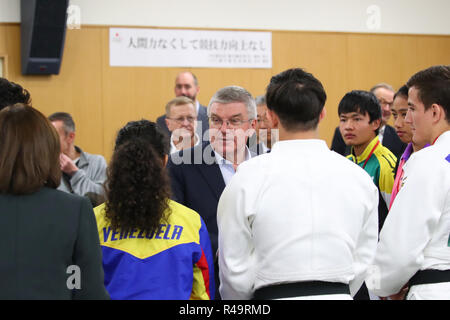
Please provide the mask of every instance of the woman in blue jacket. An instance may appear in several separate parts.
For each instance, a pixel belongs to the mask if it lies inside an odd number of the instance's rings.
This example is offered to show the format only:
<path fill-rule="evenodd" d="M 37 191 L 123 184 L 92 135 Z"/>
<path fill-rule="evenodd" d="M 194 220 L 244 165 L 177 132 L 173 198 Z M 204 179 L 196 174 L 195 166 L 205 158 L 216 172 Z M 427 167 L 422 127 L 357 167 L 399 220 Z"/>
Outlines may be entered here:
<path fill-rule="evenodd" d="M 103 251 L 103 263 L 105 274 L 105 285 L 112 299 L 214 299 L 214 281 L 213 260 L 209 236 L 204 222 L 196 212 L 170 199 L 170 186 L 165 168 L 169 150 L 168 139 L 153 122 L 142 120 L 130 122 L 119 131 L 112 160 L 109 166 L 106 187 L 107 201 L 95 209 L 101 246 Z"/>

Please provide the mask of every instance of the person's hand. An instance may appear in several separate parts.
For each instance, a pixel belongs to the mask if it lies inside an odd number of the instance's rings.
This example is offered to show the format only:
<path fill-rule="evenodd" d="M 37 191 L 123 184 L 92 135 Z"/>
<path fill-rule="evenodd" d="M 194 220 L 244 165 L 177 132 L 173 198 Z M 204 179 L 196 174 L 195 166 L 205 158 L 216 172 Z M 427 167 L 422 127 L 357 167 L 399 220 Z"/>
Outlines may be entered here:
<path fill-rule="evenodd" d="M 409 288 L 407 283 L 399 292 L 390 296 L 386 297 L 380 297 L 380 300 L 404 300 L 405 296 L 407 293 Z"/>
<path fill-rule="evenodd" d="M 77 170 L 78 172 L 78 168 L 70 158 L 66 155 L 62 153 L 60 155 L 60 165 L 62 172 L 63 172 L 71 176 L 76 173 Z"/>
<path fill-rule="evenodd" d="M 175 129 L 172 134 L 172 140 L 177 150 L 180 150 L 192 147 L 194 137 L 193 137 L 191 132 L 188 130 L 184 128 L 178 128 L 180 129 Z"/>
<path fill-rule="evenodd" d="M 408 291 L 408 285 L 405 285 L 398 293 L 390 296 L 388 297 L 392 300 L 404 300 L 405 296 Z"/>

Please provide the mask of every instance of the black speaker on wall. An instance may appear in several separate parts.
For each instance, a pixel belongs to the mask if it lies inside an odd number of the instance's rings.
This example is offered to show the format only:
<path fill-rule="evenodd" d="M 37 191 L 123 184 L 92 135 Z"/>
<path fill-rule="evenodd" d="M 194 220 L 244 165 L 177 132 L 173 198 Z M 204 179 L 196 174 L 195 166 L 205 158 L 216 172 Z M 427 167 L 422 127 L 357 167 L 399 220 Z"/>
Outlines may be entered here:
<path fill-rule="evenodd" d="M 67 11 L 69 0 L 21 0 L 21 52 L 22 74 L 59 74 L 62 58 L 66 31 Z"/>

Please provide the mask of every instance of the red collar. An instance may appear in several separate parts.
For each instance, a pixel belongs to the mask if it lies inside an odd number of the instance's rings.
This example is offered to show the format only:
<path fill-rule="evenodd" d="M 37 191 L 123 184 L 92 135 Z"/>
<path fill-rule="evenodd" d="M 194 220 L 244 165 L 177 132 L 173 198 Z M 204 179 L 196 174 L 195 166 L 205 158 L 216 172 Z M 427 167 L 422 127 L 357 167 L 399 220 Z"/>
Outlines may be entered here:
<path fill-rule="evenodd" d="M 440 135 L 437 137 L 436 138 L 431 145 L 434 145 L 436 141 L 440 136 Z"/>

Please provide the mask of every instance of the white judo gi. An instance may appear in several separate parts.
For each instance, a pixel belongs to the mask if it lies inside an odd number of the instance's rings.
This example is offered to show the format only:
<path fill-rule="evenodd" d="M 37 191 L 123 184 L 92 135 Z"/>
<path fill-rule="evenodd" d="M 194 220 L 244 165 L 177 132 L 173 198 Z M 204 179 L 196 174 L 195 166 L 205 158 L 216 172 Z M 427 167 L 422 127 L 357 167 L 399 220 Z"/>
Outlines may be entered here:
<path fill-rule="evenodd" d="M 440 135 L 433 145 L 414 153 L 404 167 L 403 185 L 394 202 L 381 231 L 373 270 L 378 270 L 367 277 L 367 286 L 372 293 L 381 296 L 387 296 L 397 293 L 418 270 L 450 270 L 450 130 Z M 414 285 L 409 291 L 407 299 L 450 299 L 450 282 Z"/>
<path fill-rule="evenodd" d="M 223 299 L 250 299 L 256 289 L 275 284 L 318 280 L 350 284 L 350 291 L 353 296 L 362 285 L 368 266 L 373 262 L 378 236 L 378 190 L 367 173 L 349 160 L 330 150 L 323 140 L 291 140 L 277 142 L 270 153 L 261 155 L 241 164 L 220 198 L 218 209 L 220 292 Z M 335 294 L 331 296 L 311 296 L 318 299 L 352 299 L 349 294 Z"/>

